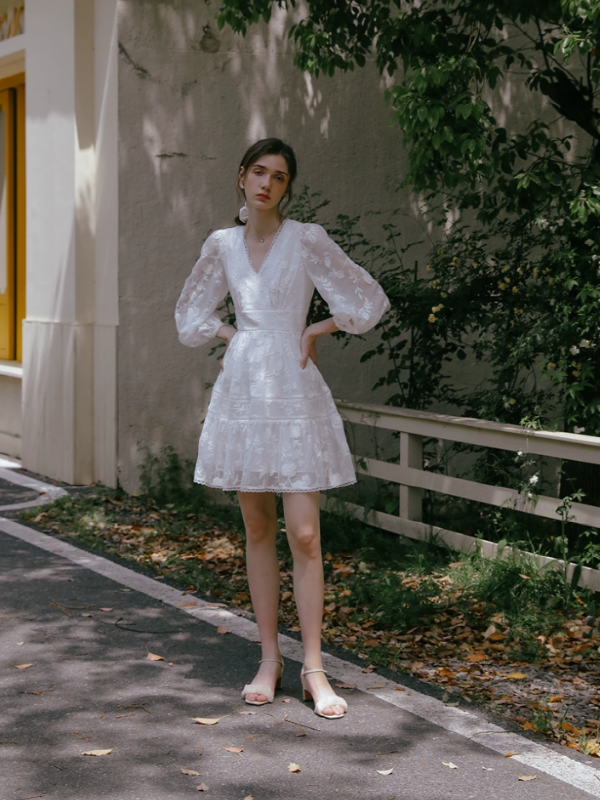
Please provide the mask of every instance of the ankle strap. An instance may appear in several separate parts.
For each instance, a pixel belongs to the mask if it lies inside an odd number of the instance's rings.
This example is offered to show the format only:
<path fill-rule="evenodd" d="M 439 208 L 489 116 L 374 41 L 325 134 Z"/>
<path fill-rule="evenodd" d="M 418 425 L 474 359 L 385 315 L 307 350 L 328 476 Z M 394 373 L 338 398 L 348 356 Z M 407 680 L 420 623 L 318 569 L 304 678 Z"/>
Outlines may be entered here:
<path fill-rule="evenodd" d="M 283 659 L 277 659 L 265 658 L 267 659 L 262 659 L 258 662 L 260 663 L 267 662 L 274 662 L 279 664 L 283 667 Z"/>
<path fill-rule="evenodd" d="M 303 669 L 301 675 L 305 675 L 313 673 L 322 673 L 326 674 L 326 670 L 322 668 L 318 668 L 318 669 L 305 670 Z"/>

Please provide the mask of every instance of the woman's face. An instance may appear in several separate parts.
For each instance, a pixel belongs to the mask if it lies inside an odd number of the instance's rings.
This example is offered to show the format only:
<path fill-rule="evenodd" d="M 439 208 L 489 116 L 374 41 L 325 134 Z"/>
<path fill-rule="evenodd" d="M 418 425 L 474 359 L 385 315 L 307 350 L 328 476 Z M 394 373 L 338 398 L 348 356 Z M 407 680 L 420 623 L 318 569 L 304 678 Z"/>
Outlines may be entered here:
<path fill-rule="evenodd" d="M 259 210 L 269 210 L 277 207 L 280 201 L 286 193 L 289 185 L 289 169 L 284 156 L 270 154 L 261 156 L 246 172 L 240 169 L 240 182 L 244 189 L 247 205 Z"/>

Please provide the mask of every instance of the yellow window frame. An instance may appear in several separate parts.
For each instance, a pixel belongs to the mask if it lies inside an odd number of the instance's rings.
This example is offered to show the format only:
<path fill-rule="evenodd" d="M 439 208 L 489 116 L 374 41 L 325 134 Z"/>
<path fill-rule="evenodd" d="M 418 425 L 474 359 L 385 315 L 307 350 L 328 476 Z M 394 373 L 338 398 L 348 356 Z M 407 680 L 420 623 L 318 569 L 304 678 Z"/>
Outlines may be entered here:
<path fill-rule="evenodd" d="M 25 74 L 20 74 L 0 81 L 0 107 L 4 110 L 5 128 L 4 134 L 5 142 L 4 160 L 6 180 L 5 186 L 6 192 L 6 290 L 0 296 L 0 360 L 22 361 L 22 322 L 25 316 L 26 300 L 25 296 L 26 284 L 25 224 L 26 212 L 25 187 Z"/>

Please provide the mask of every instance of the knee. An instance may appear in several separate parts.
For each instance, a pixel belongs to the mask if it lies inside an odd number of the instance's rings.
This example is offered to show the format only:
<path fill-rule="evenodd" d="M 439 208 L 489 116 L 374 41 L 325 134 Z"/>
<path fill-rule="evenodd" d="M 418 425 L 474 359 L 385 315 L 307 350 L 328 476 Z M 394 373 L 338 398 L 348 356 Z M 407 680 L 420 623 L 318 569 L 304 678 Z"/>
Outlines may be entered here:
<path fill-rule="evenodd" d="M 291 549 L 307 558 L 320 558 L 321 554 L 320 538 L 319 531 L 312 526 L 308 525 L 299 527 L 291 532 L 288 527 L 288 536 Z"/>
<path fill-rule="evenodd" d="M 244 520 L 247 541 L 251 546 L 255 546 L 274 541 L 277 529 L 277 520 L 270 515 L 258 512 L 250 515 Z"/>

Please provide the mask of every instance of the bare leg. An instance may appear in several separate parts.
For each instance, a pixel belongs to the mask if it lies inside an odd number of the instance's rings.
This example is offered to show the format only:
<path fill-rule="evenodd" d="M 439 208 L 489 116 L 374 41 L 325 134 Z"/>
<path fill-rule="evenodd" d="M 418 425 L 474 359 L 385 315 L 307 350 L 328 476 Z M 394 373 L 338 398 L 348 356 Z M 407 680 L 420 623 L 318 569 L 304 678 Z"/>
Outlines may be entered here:
<path fill-rule="evenodd" d="M 319 509 L 319 492 L 311 493 L 284 493 L 283 498 L 287 534 L 294 561 L 294 592 L 298 610 L 305 656 L 304 666 L 308 670 L 322 668 L 321 647 L 321 633 L 324 599 L 324 585 L 320 538 Z M 324 673 L 313 673 L 304 678 L 316 702 L 323 695 L 333 693 Z M 332 706 L 324 709 L 324 714 L 335 715 L 343 713 L 341 706 Z"/>
<path fill-rule="evenodd" d="M 274 493 L 261 493 L 237 492 L 246 531 L 246 551 L 248 580 L 252 602 L 261 638 L 263 659 L 281 659 L 277 639 L 277 632 L 280 574 L 275 544 L 277 529 L 277 517 Z M 260 665 L 258 672 L 252 683 L 266 684 L 274 687 L 281 670 L 275 662 L 265 662 Z M 249 694 L 246 699 L 260 702 L 268 698 L 258 694 Z"/>

